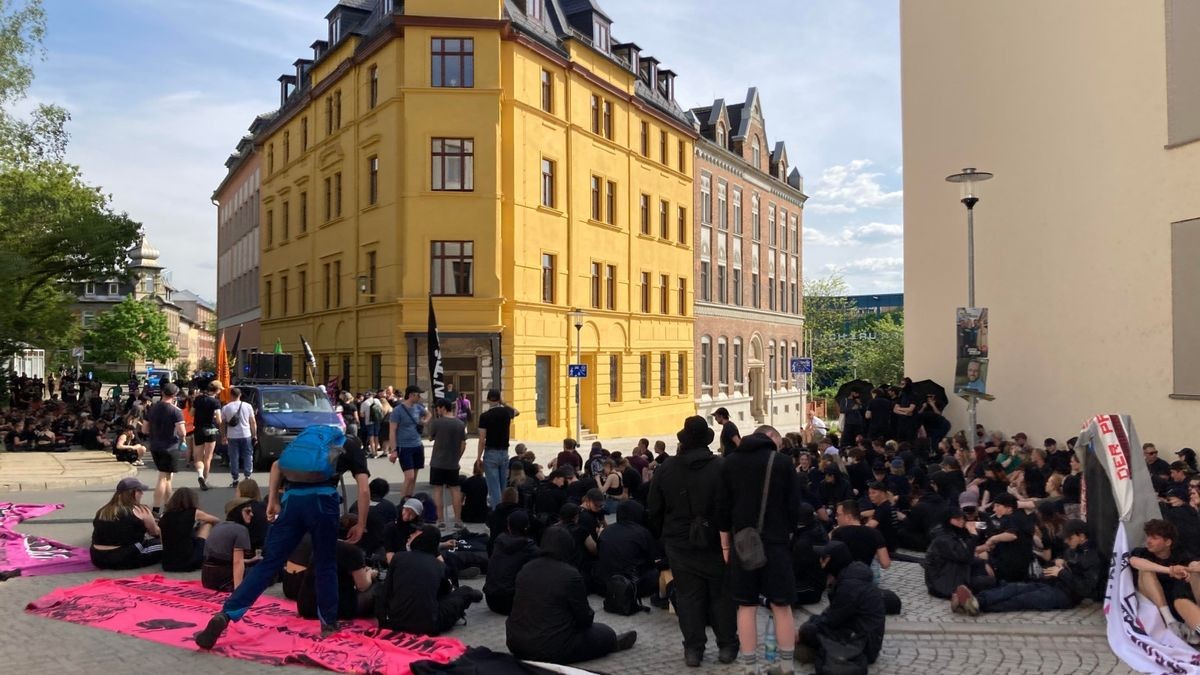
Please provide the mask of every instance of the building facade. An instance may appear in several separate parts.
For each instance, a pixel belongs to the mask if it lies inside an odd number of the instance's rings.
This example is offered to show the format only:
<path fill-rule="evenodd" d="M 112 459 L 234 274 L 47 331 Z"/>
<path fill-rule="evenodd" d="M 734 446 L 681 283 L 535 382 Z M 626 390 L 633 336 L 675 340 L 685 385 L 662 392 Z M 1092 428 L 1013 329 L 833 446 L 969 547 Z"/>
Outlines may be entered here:
<path fill-rule="evenodd" d="M 270 114 L 257 117 L 250 127 L 250 133 L 241 138 L 235 150 L 226 161 L 227 174 L 211 197 L 217 208 L 218 250 L 217 331 L 225 334 L 227 348 L 233 350 L 236 341 L 238 349 L 238 363 L 244 365 L 249 363 L 248 354 L 262 342 L 260 327 L 261 310 L 259 301 L 260 283 L 260 254 L 261 160 L 255 149 L 254 136 L 274 115 Z"/>
<path fill-rule="evenodd" d="M 190 291 L 184 290 L 173 293 L 173 302 L 180 308 L 181 326 L 185 326 L 187 331 L 187 355 L 183 354 L 181 349 L 180 358 L 189 361 L 193 369 L 199 369 L 201 362 L 208 362 L 215 365 L 216 349 L 216 309 L 210 302 Z"/>
<path fill-rule="evenodd" d="M 726 407 L 738 425 L 772 423 L 787 431 L 804 425 L 805 389 L 802 379 L 790 373 L 790 359 L 800 357 L 803 348 L 802 283 L 802 216 L 805 197 L 800 172 L 790 168 L 784 142 L 769 146 L 758 91 L 751 87 L 742 102 L 730 106 L 721 98 L 708 107 L 692 109 L 689 114 L 701 138 L 696 145 L 693 234 L 695 240 L 696 402 L 700 414 L 708 416 L 717 408 Z"/>
<path fill-rule="evenodd" d="M 469 396 L 478 415 L 486 389 L 498 388 L 521 413 L 513 434 L 524 440 L 551 440 L 574 434 L 578 408 L 584 432 L 614 436 L 674 431 L 694 409 L 691 214 L 695 132 L 674 99 L 674 74 L 632 44 L 615 41 L 609 17 L 591 0 L 464 0 L 452 4 L 431 0 L 341 2 L 328 15 L 329 34 L 280 81 L 281 110 L 255 138 L 262 159 L 261 254 L 262 347 L 279 340 L 296 353 L 303 334 L 317 355 L 317 378 L 355 391 L 414 382 L 429 388 L 426 330 L 430 304 L 436 309 L 446 381 Z M 566 366 L 578 360 L 589 367 L 577 405 Z M 653 200 L 656 226 L 650 234 L 639 228 L 643 194 Z M 578 331 L 569 313 L 574 307 L 584 311 Z"/>
<path fill-rule="evenodd" d="M 1200 4 L 1185 0 L 1146 2 L 961 3 L 954 0 L 901 0 L 904 157 L 906 369 L 916 380 L 926 376 L 949 385 L 955 370 L 955 310 L 967 302 L 966 214 L 957 188 L 943 179 L 969 166 L 994 173 L 975 208 L 976 304 L 989 309 L 987 392 L 997 400 L 979 403 L 979 422 L 1010 434 L 1023 430 L 1033 438 L 1074 436 L 1088 416 L 1112 412 L 1131 414 L 1142 441 L 1156 442 L 1162 454 L 1195 445 L 1200 413 L 1200 191 Z M 955 399 L 949 412 L 958 429 L 965 423 L 965 404 Z"/>

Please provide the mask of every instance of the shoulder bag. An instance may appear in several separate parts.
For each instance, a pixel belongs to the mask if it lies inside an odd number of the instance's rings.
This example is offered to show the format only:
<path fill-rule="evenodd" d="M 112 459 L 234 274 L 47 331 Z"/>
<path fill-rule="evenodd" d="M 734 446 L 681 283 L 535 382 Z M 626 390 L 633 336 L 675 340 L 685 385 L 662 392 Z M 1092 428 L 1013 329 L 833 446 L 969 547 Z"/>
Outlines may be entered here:
<path fill-rule="evenodd" d="M 766 565 L 766 555 L 760 532 L 763 526 L 769 491 L 769 486 L 775 452 L 773 449 L 768 455 L 757 526 L 753 528 L 749 527 L 743 528 L 734 533 L 733 546 L 742 569 L 750 571 L 757 570 Z"/>

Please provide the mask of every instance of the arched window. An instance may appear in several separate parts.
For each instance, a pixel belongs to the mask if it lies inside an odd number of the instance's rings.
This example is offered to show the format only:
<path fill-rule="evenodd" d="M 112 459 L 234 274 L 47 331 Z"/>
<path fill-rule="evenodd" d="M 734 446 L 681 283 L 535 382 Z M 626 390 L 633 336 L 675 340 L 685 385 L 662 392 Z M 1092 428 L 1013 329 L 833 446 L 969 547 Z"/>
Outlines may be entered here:
<path fill-rule="evenodd" d="M 727 144 L 727 140 L 726 131 L 724 123 L 718 123 L 716 133 L 716 140 L 719 145 L 724 148 Z"/>
<path fill-rule="evenodd" d="M 722 337 L 718 339 L 717 348 L 717 375 L 721 393 L 727 393 L 728 389 L 728 344 L 726 338 Z"/>
<path fill-rule="evenodd" d="M 733 376 L 734 390 L 739 393 L 744 392 L 745 372 L 744 350 L 743 343 L 741 338 L 734 338 L 733 343 Z"/>
<path fill-rule="evenodd" d="M 775 349 L 777 344 L 772 340 L 768 342 L 767 351 L 767 356 L 768 360 L 766 372 L 767 378 L 772 381 L 775 377 L 777 372 L 777 358 Z"/>
<path fill-rule="evenodd" d="M 699 365 L 702 394 L 712 395 L 712 342 L 710 336 L 703 336 L 701 339 L 699 359 Z"/>
<path fill-rule="evenodd" d="M 752 139 L 752 163 L 755 168 L 761 168 L 761 148 L 759 140 L 757 136 L 753 136 Z"/>

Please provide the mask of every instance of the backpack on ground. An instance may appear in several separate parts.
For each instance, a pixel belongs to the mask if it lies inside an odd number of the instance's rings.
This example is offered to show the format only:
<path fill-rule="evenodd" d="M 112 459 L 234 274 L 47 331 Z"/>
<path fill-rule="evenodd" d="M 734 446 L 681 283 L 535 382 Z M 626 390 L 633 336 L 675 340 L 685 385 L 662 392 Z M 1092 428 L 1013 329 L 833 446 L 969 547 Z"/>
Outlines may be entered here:
<path fill-rule="evenodd" d="M 866 655 L 866 640 L 856 636 L 847 642 L 843 642 L 832 636 L 819 632 L 818 637 L 820 643 L 815 664 L 815 675 L 868 675 L 868 659 Z"/>
<path fill-rule="evenodd" d="M 607 612 L 624 616 L 631 616 L 643 611 L 650 611 L 641 603 L 637 590 L 637 586 L 633 579 L 625 575 L 618 574 L 610 576 L 606 584 L 606 593 L 602 608 Z"/>
<path fill-rule="evenodd" d="M 321 483 L 333 479 L 337 473 L 337 462 L 343 452 L 342 447 L 346 439 L 344 433 L 335 427 L 317 425 L 308 427 L 295 439 L 285 447 L 278 461 L 280 472 L 289 482 L 302 483 Z"/>

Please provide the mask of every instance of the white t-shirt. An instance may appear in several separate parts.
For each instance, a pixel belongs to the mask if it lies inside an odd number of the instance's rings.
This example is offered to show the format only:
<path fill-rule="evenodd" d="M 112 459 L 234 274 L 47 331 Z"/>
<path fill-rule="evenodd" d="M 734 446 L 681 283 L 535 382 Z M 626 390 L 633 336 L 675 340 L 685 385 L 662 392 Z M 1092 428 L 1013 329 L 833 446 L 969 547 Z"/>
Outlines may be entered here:
<path fill-rule="evenodd" d="M 814 415 L 809 419 L 814 429 L 823 432 L 828 432 L 828 427 L 825 421 L 819 417 Z"/>
<path fill-rule="evenodd" d="M 221 411 L 222 419 L 229 422 L 235 414 L 238 418 L 239 424 L 235 425 L 229 424 L 227 434 L 228 438 L 242 439 L 251 437 L 250 421 L 250 417 L 254 415 L 254 411 L 253 406 L 242 401 L 234 401 L 222 407 Z"/>
<path fill-rule="evenodd" d="M 359 406 L 360 422 L 365 425 L 371 423 L 371 417 L 370 413 L 373 405 L 377 400 L 373 397 L 367 397 Z"/>

